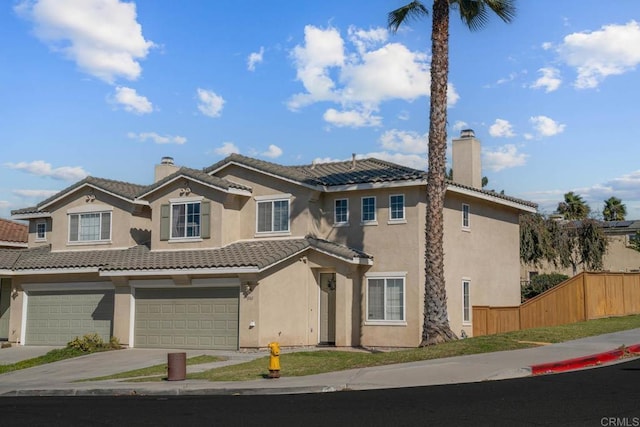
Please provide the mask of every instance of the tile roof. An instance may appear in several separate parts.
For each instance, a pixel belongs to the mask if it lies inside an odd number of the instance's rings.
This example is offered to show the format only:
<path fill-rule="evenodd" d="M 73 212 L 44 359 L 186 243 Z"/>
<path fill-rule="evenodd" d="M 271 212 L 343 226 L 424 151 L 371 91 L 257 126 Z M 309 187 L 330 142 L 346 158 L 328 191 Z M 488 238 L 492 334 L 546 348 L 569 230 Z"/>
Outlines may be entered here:
<path fill-rule="evenodd" d="M 242 165 L 304 184 L 314 186 L 321 186 L 325 187 L 398 181 L 418 181 L 423 180 L 426 184 L 427 172 L 407 167 L 375 158 L 369 158 L 346 161 L 294 166 L 285 166 L 237 154 L 232 154 L 226 158 L 203 170 L 208 173 L 212 173 L 231 163 L 236 163 Z M 446 184 L 536 208 L 537 204 L 532 202 L 504 195 L 496 192 L 463 185 L 450 180 Z"/>
<path fill-rule="evenodd" d="M 0 219 L 0 241 L 18 243 L 27 243 L 28 239 L 28 226 L 20 223 L 4 219 Z"/>
<path fill-rule="evenodd" d="M 229 181 L 216 176 L 210 175 L 200 170 L 184 167 L 182 167 L 175 172 L 147 187 L 137 193 L 136 196 L 138 197 L 142 195 L 147 194 L 180 176 L 182 176 L 206 183 L 213 186 L 227 190 L 233 188 L 247 191 L 251 191 L 251 187 Z"/>
<path fill-rule="evenodd" d="M 249 268 L 264 269 L 310 248 L 318 250 L 349 261 L 358 258 L 372 259 L 371 256 L 363 252 L 320 239 L 308 237 L 298 239 L 256 240 L 236 242 L 221 248 L 172 251 L 151 251 L 143 245 L 121 250 L 51 252 L 50 246 L 43 246 L 32 249 L 0 251 L 0 269 L 10 269 L 18 272 L 22 270 L 68 269 L 93 268 L 102 271 L 163 270 L 233 268 Z"/>

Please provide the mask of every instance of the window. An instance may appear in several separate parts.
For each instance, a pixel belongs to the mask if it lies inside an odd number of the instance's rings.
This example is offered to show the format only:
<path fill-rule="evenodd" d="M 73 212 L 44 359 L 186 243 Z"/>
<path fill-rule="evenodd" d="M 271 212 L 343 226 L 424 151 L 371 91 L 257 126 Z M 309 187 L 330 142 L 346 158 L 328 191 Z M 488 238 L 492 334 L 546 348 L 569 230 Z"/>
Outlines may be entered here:
<path fill-rule="evenodd" d="M 349 220 L 348 203 L 348 199 L 336 199 L 334 209 L 334 224 L 347 224 Z"/>
<path fill-rule="evenodd" d="M 75 242 L 107 241 L 111 239 L 111 212 L 94 212 L 92 213 L 69 214 L 69 242 Z"/>
<path fill-rule="evenodd" d="M 471 319 L 470 290 L 470 280 L 462 280 L 462 291 L 463 305 L 462 303 L 463 311 L 463 315 L 462 319 L 463 323 L 471 323 Z"/>
<path fill-rule="evenodd" d="M 376 197 L 362 197 L 362 223 L 371 222 L 376 222 Z"/>
<path fill-rule="evenodd" d="M 201 202 L 188 202 L 186 203 L 175 203 L 171 205 L 171 239 L 192 238 L 200 238 L 201 214 Z"/>
<path fill-rule="evenodd" d="M 367 321 L 404 322 L 405 318 L 404 305 L 404 299 L 405 277 L 367 277 Z"/>
<path fill-rule="evenodd" d="M 289 232 L 289 199 L 279 200 L 259 201 L 257 204 L 257 230 L 259 233 L 278 232 Z"/>
<path fill-rule="evenodd" d="M 462 204 L 462 227 L 467 229 L 470 228 L 469 208 L 470 208 L 468 204 Z"/>
<path fill-rule="evenodd" d="M 36 240 L 46 240 L 46 222 L 38 222 L 36 225 Z"/>
<path fill-rule="evenodd" d="M 389 199 L 389 217 L 390 221 L 400 221 L 405 219 L 405 208 L 404 197 L 403 193 L 398 195 L 391 195 Z"/>

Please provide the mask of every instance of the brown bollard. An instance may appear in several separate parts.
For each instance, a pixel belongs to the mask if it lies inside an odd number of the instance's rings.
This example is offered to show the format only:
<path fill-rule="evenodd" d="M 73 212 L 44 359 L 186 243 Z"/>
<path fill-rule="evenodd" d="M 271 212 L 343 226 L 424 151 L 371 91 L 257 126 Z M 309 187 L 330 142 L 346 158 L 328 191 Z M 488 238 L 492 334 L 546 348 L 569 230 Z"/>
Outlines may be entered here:
<path fill-rule="evenodd" d="M 167 380 L 172 381 L 185 380 L 186 376 L 186 353 L 168 353 L 168 373 Z"/>

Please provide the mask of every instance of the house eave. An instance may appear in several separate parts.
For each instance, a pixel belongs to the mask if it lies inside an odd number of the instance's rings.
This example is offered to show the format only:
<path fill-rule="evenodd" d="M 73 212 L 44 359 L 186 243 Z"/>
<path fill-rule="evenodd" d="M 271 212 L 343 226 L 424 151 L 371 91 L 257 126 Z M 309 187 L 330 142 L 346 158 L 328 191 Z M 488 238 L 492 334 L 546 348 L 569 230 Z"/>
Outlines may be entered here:
<path fill-rule="evenodd" d="M 33 219 L 46 218 L 50 218 L 52 217 L 51 213 L 47 212 L 33 212 L 35 213 L 13 214 L 11 217 L 12 219 L 17 220 L 26 220 Z"/>
<path fill-rule="evenodd" d="M 151 190 L 139 195 L 136 200 L 144 199 L 155 192 L 181 179 L 185 179 L 216 190 L 226 193 L 241 195 L 249 197 L 251 196 L 251 192 L 244 190 L 232 187 L 226 188 L 212 184 L 190 176 L 182 174 L 180 174 L 159 186 L 152 189 Z"/>
<path fill-rule="evenodd" d="M 22 248 L 27 248 L 28 246 L 28 242 L 24 242 L 4 241 L 0 240 L 0 247 Z"/>
<path fill-rule="evenodd" d="M 95 273 L 99 272 L 99 267 L 81 267 L 77 268 L 54 268 L 32 269 L 23 269 L 13 270 L 12 273 L 13 276 L 40 275 L 47 275 L 68 274 L 91 273 Z"/>
<path fill-rule="evenodd" d="M 447 190 L 459 194 L 461 194 L 488 201 L 505 206 L 520 210 L 525 212 L 534 213 L 538 211 L 535 207 L 527 205 L 523 203 L 519 203 L 515 201 L 508 200 L 495 196 L 483 192 L 475 191 L 470 189 L 454 186 L 456 185 L 447 185 Z"/>
<path fill-rule="evenodd" d="M 100 187 L 90 183 L 85 183 L 84 185 L 80 186 L 62 194 L 58 197 L 41 206 L 38 206 L 38 209 L 43 209 L 54 204 L 70 194 L 77 192 L 86 187 L 88 187 L 101 192 L 132 204 L 134 200 L 113 192 Z"/>
<path fill-rule="evenodd" d="M 259 273 L 260 271 L 258 267 L 223 267 L 221 268 L 208 268 L 186 269 L 144 269 L 122 270 L 101 270 L 98 274 L 102 277 L 122 277 L 126 276 L 137 277 L 167 275 L 175 276 L 184 275 L 194 276 L 199 275 L 210 275 L 233 274 Z"/>

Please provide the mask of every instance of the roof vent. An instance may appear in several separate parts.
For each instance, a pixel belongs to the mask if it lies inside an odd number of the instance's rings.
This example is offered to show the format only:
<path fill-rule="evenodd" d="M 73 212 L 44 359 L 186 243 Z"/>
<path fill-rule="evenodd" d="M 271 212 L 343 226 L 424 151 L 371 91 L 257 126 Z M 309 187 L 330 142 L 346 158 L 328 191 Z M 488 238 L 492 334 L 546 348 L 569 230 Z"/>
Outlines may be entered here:
<path fill-rule="evenodd" d="M 351 168 L 352 170 L 356 168 L 356 153 L 352 153 L 352 163 Z"/>
<path fill-rule="evenodd" d="M 165 156 L 166 157 L 162 157 L 161 162 L 162 165 L 174 165 L 174 161 L 173 157 Z"/>
<path fill-rule="evenodd" d="M 475 136 L 475 134 L 473 130 L 471 129 L 463 129 L 460 134 L 460 138 L 474 138 Z"/>

